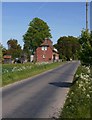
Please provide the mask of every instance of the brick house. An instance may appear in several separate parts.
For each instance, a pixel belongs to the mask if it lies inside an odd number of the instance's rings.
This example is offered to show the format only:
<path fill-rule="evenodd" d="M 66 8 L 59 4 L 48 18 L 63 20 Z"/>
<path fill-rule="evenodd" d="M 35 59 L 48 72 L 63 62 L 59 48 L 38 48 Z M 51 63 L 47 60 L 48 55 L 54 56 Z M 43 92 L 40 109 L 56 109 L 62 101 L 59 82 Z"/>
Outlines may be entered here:
<path fill-rule="evenodd" d="M 45 41 L 36 49 L 35 56 L 35 61 L 38 62 L 45 62 L 58 61 L 59 59 L 59 54 L 57 50 L 57 49 L 54 48 L 53 45 L 52 41 L 49 39 L 45 39 Z"/>

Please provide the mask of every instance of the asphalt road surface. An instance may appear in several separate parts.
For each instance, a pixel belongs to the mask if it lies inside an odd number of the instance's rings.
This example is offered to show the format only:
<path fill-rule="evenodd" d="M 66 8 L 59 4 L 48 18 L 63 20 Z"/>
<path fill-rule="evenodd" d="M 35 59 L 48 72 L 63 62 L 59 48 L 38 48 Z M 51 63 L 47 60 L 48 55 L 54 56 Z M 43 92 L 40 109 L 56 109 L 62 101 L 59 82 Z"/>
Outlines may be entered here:
<path fill-rule="evenodd" d="M 55 69 L 44 73 L 29 79 L 23 80 L 23 81 L 12 84 L 5 87 L 3 87 L 2 94 L 2 117 L 5 118 L 47 118 L 58 117 L 58 116 L 60 113 L 62 107 L 63 107 L 65 99 L 66 99 L 67 92 L 68 92 L 72 82 L 73 78 L 74 75 L 78 67 L 79 63 L 79 61 L 72 61 L 74 62 L 69 62 Z"/>

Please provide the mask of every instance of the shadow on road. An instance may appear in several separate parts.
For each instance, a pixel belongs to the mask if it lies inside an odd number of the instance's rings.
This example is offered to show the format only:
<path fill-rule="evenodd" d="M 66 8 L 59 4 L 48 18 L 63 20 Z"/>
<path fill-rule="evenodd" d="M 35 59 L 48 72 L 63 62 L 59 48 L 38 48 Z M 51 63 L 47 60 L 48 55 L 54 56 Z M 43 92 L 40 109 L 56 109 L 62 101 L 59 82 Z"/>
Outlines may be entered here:
<path fill-rule="evenodd" d="M 72 86 L 73 84 L 74 83 L 64 82 L 53 82 L 48 84 L 53 85 L 59 87 L 64 87 L 68 88 Z"/>

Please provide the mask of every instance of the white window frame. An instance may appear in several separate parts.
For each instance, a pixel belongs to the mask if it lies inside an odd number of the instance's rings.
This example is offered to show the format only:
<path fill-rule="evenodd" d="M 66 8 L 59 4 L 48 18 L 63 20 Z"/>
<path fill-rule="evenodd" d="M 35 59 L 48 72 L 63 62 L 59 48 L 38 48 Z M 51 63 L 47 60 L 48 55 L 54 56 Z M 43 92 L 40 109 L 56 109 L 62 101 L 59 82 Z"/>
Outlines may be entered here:
<path fill-rule="evenodd" d="M 45 55 L 43 55 L 43 59 L 45 59 Z"/>
<path fill-rule="evenodd" d="M 42 46 L 41 49 L 44 50 L 44 46 Z"/>
<path fill-rule="evenodd" d="M 47 46 L 45 46 L 45 50 L 47 50 Z"/>
<path fill-rule="evenodd" d="M 47 49 L 47 46 L 42 46 L 41 50 L 42 49 L 44 51 L 48 50 Z"/>

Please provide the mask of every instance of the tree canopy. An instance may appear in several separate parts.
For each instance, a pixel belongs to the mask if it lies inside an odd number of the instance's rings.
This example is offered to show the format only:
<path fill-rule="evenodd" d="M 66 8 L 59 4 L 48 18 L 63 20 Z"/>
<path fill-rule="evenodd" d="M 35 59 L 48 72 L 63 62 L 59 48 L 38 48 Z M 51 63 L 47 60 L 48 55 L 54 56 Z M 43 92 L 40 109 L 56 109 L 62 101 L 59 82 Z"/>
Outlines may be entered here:
<path fill-rule="evenodd" d="M 43 41 L 45 38 L 51 38 L 52 37 L 50 31 L 50 29 L 46 22 L 45 22 L 39 18 L 35 18 L 30 22 L 29 27 L 26 33 L 25 34 L 24 36 L 23 34 L 24 47 L 24 51 L 28 54 L 30 54 L 30 51 L 32 55 L 33 54 L 38 46 L 40 46 L 40 45 Z"/>
<path fill-rule="evenodd" d="M 3 51 L 3 55 L 11 55 L 13 59 L 18 58 L 21 56 L 22 51 L 21 47 L 18 43 L 18 41 L 14 39 L 11 39 L 7 41 L 8 49 L 8 50 Z"/>
<path fill-rule="evenodd" d="M 0 64 L 2 60 L 2 49 L 3 47 L 1 43 L 0 44 Z"/>
<path fill-rule="evenodd" d="M 87 30 L 82 30 L 81 34 L 79 38 L 79 42 L 81 45 L 80 53 L 79 54 L 79 58 L 82 62 L 83 64 L 87 65 L 91 65 L 92 67 L 92 32 L 90 32 Z"/>
<path fill-rule="evenodd" d="M 56 45 L 55 45 L 59 52 L 60 56 L 60 58 L 68 60 L 72 59 L 76 59 L 77 57 L 77 53 L 80 47 L 80 44 L 78 42 L 78 38 L 71 36 L 65 37 L 67 36 L 62 36 L 64 37 L 60 37 L 58 40 Z"/>

